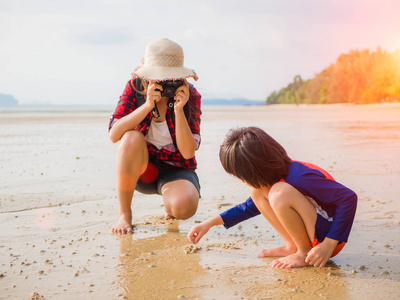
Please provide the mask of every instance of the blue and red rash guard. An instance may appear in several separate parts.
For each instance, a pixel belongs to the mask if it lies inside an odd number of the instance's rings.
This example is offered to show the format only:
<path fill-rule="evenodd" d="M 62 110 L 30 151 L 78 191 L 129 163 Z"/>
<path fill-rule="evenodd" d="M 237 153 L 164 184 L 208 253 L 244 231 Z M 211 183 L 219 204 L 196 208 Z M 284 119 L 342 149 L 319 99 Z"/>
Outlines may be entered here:
<path fill-rule="evenodd" d="M 309 199 L 316 208 L 318 214 L 322 217 L 329 221 L 330 226 L 327 227 L 325 237 L 343 242 L 347 242 L 353 222 L 356 210 L 357 202 L 357 196 L 353 191 L 337 182 L 324 170 L 315 165 L 308 163 L 296 161 L 292 161 L 289 167 L 288 174 L 284 181 L 294 187 Z M 224 222 L 224 225 L 227 229 L 243 221 L 260 214 L 260 213 L 250 196 L 245 202 L 234 207 L 220 214 Z"/>

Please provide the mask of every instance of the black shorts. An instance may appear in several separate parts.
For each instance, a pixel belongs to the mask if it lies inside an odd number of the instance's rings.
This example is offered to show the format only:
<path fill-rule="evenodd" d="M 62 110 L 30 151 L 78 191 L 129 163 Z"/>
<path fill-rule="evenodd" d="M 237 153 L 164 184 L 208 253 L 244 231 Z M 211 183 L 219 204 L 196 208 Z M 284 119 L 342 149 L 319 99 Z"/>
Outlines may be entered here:
<path fill-rule="evenodd" d="M 157 194 L 161 195 L 161 189 L 164 184 L 178 180 L 182 180 L 181 179 L 190 181 L 196 188 L 200 196 L 200 186 L 198 177 L 195 171 L 190 169 L 185 169 L 180 167 L 174 166 L 159 160 L 149 157 L 149 161 L 148 166 L 145 172 L 140 177 L 136 185 L 136 190 L 141 193 L 146 194 Z"/>

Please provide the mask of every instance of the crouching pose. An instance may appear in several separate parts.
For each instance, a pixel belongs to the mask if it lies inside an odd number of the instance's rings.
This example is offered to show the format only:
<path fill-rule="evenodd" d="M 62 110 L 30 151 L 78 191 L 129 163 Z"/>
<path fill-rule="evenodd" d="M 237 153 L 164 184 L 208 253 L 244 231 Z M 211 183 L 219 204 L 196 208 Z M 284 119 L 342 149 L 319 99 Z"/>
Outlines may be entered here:
<path fill-rule="evenodd" d="M 197 81 L 197 76 L 194 71 L 183 66 L 184 57 L 182 47 L 171 40 L 163 38 L 149 44 L 146 48 L 144 64 L 136 69 L 132 74 L 132 79 L 128 82 L 109 123 L 109 135 L 112 142 L 119 142 L 116 165 L 118 206 L 118 221 L 111 230 L 113 234 L 132 234 L 132 212 L 131 208 L 132 198 L 135 190 L 145 194 L 157 194 L 162 195 L 165 209 L 165 219 L 187 219 L 194 215 L 197 209 L 200 195 L 200 186 L 198 177 L 195 171 L 197 165 L 195 157 L 195 152 L 200 144 L 201 97 L 193 85 L 189 84 L 186 79 L 192 77 Z"/>
<path fill-rule="evenodd" d="M 211 227 L 217 225 L 223 225 L 228 228 L 261 213 L 280 235 L 286 244 L 278 248 L 262 250 L 258 257 L 282 257 L 273 261 L 271 266 L 275 268 L 291 268 L 311 265 L 322 268 L 330 258 L 338 254 L 347 242 L 354 218 L 357 204 L 357 196 L 353 191 L 337 182 L 324 170 L 314 164 L 291 160 L 282 146 L 264 131 L 255 127 L 248 127 L 231 130 L 220 148 L 220 160 L 225 170 L 240 179 L 250 187 L 250 197 L 243 203 L 236 206 L 193 227 L 188 234 L 189 240 L 197 244 Z"/>

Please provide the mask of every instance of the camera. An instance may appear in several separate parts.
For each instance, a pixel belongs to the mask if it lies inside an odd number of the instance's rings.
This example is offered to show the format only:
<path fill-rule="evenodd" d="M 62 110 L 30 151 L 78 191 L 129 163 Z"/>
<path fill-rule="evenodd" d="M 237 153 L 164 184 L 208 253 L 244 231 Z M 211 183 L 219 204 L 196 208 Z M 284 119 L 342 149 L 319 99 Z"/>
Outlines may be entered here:
<path fill-rule="evenodd" d="M 183 80 L 166 80 L 168 81 L 164 81 L 157 83 L 160 84 L 162 86 L 163 90 L 162 92 L 161 90 L 161 96 L 170 98 L 174 97 L 175 93 L 177 88 L 185 84 Z"/>

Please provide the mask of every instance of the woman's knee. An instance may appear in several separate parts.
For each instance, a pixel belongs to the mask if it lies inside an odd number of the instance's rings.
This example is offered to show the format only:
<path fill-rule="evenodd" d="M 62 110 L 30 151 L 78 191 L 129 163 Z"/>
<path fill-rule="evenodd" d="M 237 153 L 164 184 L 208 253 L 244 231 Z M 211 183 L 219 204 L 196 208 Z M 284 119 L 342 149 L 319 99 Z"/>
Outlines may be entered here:
<path fill-rule="evenodd" d="M 143 135 L 140 131 L 134 130 L 130 130 L 132 131 L 128 131 L 122 136 L 121 141 L 118 148 L 119 151 L 131 151 L 135 152 L 142 149 L 146 147 L 146 143 L 145 139 Z"/>
<path fill-rule="evenodd" d="M 177 219 L 185 220 L 191 217 L 196 213 L 198 205 L 199 197 L 191 194 L 183 195 L 181 194 L 169 199 L 165 204 L 166 212 L 171 215 Z"/>
<path fill-rule="evenodd" d="M 163 186 L 161 190 L 163 197 L 166 212 L 170 215 L 178 219 L 187 219 L 191 217 L 196 213 L 198 205 L 199 199 L 199 193 L 195 187 L 190 181 L 184 180 L 178 180 L 167 183 Z"/>
<path fill-rule="evenodd" d="M 136 130 L 132 130 L 125 133 L 121 139 L 117 152 L 117 168 L 118 172 L 130 173 L 134 172 L 139 172 L 138 176 L 146 170 L 148 162 L 148 153 L 146 141 L 142 133 Z"/>

